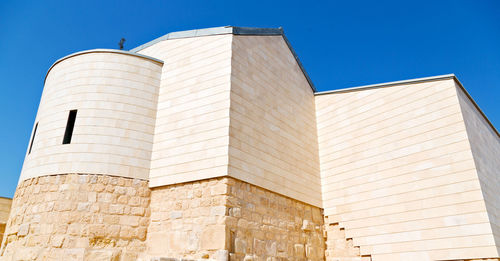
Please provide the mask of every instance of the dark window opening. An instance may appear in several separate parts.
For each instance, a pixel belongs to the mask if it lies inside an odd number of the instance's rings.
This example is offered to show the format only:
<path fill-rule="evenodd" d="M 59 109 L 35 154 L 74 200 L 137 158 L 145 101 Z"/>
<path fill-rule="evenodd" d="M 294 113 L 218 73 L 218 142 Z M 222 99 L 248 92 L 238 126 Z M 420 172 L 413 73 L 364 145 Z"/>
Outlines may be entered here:
<path fill-rule="evenodd" d="M 35 137 L 37 129 L 38 123 L 36 123 L 35 126 L 31 140 L 28 153 L 29 154 L 31 153 L 33 144 Z"/>
<path fill-rule="evenodd" d="M 77 110 L 71 110 L 69 113 L 68 119 L 67 123 L 64 137 L 63 142 L 63 144 L 68 144 L 71 142 L 73 131 L 77 113 Z"/>

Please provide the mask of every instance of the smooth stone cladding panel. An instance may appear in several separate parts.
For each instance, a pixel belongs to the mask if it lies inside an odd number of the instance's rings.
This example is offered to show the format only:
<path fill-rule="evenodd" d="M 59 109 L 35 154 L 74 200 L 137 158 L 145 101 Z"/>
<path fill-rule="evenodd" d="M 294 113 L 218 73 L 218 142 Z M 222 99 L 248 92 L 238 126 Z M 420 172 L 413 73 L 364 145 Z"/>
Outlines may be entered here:
<path fill-rule="evenodd" d="M 229 132 L 230 81 L 231 65 L 231 47 L 232 35 L 209 36 L 168 40 L 159 42 L 139 52 L 165 61 L 161 76 L 161 84 L 159 93 L 154 142 L 151 162 L 150 187 L 160 186 L 227 175 Z"/>
<path fill-rule="evenodd" d="M 20 181 L 39 176 L 58 174 L 75 173 L 103 174 L 144 179 L 148 179 L 155 123 L 156 109 L 162 63 L 155 59 L 127 52 L 112 50 L 92 50 L 71 55 L 56 62 L 48 73 L 35 122 L 38 124 L 31 152 L 26 154 Z M 69 112 L 69 110 L 78 110 L 71 144 L 62 144 Z"/>
<path fill-rule="evenodd" d="M 229 175 L 247 182 L 316 206 L 321 207 L 320 179 L 315 114 L 314 93 L 306 78 L 301 70 L 282 36 L 245 36 L 233 35 L 232 56 L 229 157 Z"/>
<path fill-rule="evenodd" d="M 498 196 L 500 189 L 500 138 L 498 133 L 490 124 L 480 112 L 476 106 L 467 95 L 464 90 L 457 85 L 457 90 L 471 147 L 477 173 L 480 182 L 489 219 L 493 232 L 498 251 L 500 254 L 500 201 Z"/>
<path fill-rule="evenodd" d="M 146 236 L 150 212 L 149 208 L 150 198 L 150 191 L 146 181 L 139 179 L 135 179 L 102 175 L 69 174 L 37 177 L 21 181 L 16 191 L 7 228 L 2 246 L 1 260 L 52 260 L 56 261 L 83 260 L 115 260 L 128 261 L 137 260 L 139 254 L 146 250 Z"/>
<path fill-rule="evenodd" d="M 329 223 L 337 223 L 345 230 L 346 238 L 353 238 L 354 246 L 359 246 L 361 255 L 371 255 L 373 261 L 410 260 L 448 260 L 498 257 L 497 251 L 483 197 L 455 85 L 454 79 L 447 79 L 379 88 L 346 91 L 316 96 L 319 145 L 324 209 Z"/>
<path fill-rule="evenodd" d="M 222 177 L 205 180 L 152 188 L 151 196 L 151 222 L 148 230 L 145 260 L 172 260 L 201 259 L 224 260 L 308 260 L 319 261 L 324 259 L 323 217 L 321 209 L 230 177 Z"/>

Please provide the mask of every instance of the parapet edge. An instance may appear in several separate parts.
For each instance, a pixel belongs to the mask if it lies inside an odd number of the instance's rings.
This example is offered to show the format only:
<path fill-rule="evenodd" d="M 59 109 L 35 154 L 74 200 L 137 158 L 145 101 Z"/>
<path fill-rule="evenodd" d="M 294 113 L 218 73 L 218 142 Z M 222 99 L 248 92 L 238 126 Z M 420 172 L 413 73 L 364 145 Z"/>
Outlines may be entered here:
<path fill-rule="evenodd" d="M 500 132 L 499 132 L 481 109 L 456 76 L 455 74 L 447 74 L 441 75 L 428 77 L 411 79 L 405 80 L 382 83 L 355 87 L 342 89 L 325 91 L 319 92 L 315 92 L 314 95 L 316 96 L 341 93 L 360 91 L 371 89 L 387 87 L 409 84 L 415 84 L 419 83 L 452 79 L 459 87 L 465 94 L 479 112 L 487 122 L 494 132 L 500 137 Z"/>
<path fill-rule="evenodd" d="M 45 74 L 44 85 L 45 83 L 48 75 L 52 68 L 57 64 L 69 58 L 74 57 L 80 55 L 91 53 L 112 53 L 128 55 L 137 57 L 145 59 L 161 64 L 165 63 L 163 61 L 149 56 L 133 52 L 120 50 L 110 49 L 90 49 L 92 50 L 88 50 L 76 52 L 63 57 L 55 61 L 50 67 L 47 71 L 46 76 Z"/>
<path fill-rule="evenodd" d="M 319 92 L 315 92 L 315 95 L 323 95 L 337 93 L 343 93 L 348 92 L 359 91 L 369 89 L 379 88 L 400 85 L 409 84 L 413 84 L 427 82 L 431 81 L 444 80 L 455 78 L 457 77 L 453 74 L 444 74 L 446 75 L 441 75 L 428 77 L 418 78 L 405 80 L 389 82 L 374 84 L 347 88 L 334 90 L 325 91 Z"/>
<path fill-rule="evenodd" d="M 247 27 L 225 26 L 220 27 L 216 27 L 183 31 L 173 32 L 167 34 L 148 42 L 130 50 L 130 52 L 138 52 L 155 44 L 159 42 L 167 40 L 197 37 L 205 36 L 229 34 L 238 35 L 272 36 L 282 36 L 307 81 L 311 88 L 314 93 L 316 89 L 312 81 L 301 62 L 291 44 L 285 35 L 282 27 L 276 28 L 263 28 Z"/>

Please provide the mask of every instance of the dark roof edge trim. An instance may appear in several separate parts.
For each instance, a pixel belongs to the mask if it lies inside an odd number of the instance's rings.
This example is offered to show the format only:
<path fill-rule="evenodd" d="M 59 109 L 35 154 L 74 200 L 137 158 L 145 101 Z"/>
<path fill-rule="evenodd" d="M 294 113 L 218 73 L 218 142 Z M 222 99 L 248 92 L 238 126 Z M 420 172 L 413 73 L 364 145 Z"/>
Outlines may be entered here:
<path fill-rule="evenodd" d="M 260 28 L 244 27 L 226 26 L 221 27 L 217 27 L 184 31 L 174 32 L 169 33 L 137 47 L 130 50 L 130 52 L 138 52 L 153 45 L 157 43 L 165 40 L 198 37 L 202 36 L 219 35 L 227 34 L 240 35 L 269 36 L 276 36 L 281 35 L 285 41 L 288 47 L 309 84 L 314 93 L 316 91 L 315 87 L 313 83 L 290 43 L 286 37 L 282 28 Z"/>
<path fill-rule="evenodd" d="M 389 82 L 376 84 L 366 85 L 361 86 L 342 89 L 325 91 L 320 92 L 316 92 L 315 95 L 323 95 L 337 93 L 343 93 L 348 92 L 359 91 L 369 89 L 387 87 L 406 84 L 412 84 L 432 81 L 449 79 L 456 78 L 454 74 L 445 74 L 447 75 L 443 75 L 428 77 L 420 78 L 405 80 Z"/>
<path fill-rule="evenodd" d="M 387 87 L 408 84 L 413 84 L 427 82 L 453 79 L 454 81 L 465 94 L 473 105 L 486 121 L 488 124 L 497 135 L 500 138 L 500 133 L 495 127 L 478 105 L 459 80 L 454 74 L 448 74 L 444 75 L 413 79 L 398 81 L 376 84 L 343 89 L 318 92 L 315 93 L 315 96 L 350 92 L 361 91 L 371 89 Z"/>
<path fill-rule="evenodd" d="M 159 42 L 166 40 L 188 38 L 215 35 L 231 34 L 238 35 L 283 35 L 283 31 L 282 28 L 258 28 L 244 27 L 225 26 L 221 27 L 216 27 L 200 29 L 172 32 L 148 42 L 144 44 L 130 50 L 132 52 L 138 52 Z"/>
<path fill-rule="evenodd" d="M 486 115 L 481 109 L 475 101 L 462 84 L 456 76 L 453 77 L 453 78 L 455 82 L 469 99 L 473 105 L 483 117 L 500 139 L 500 133 L 495 127 L 491 121 L 490 121 Z"/>
<path fill-rule="evenodd" d="M 298 65 L 310 86 L 314 94 L 316 91 L 316 89 L 312 81 L 297 55 L 284 33 L 283 32 L 282 36 L 289 49 L 290 50 Z"/>
<path fill-rule="evenodd" d="M 69 58 L 85 54 L 92 53 L 112 53 L 128 55 L 137 57 L 153 61 L 161 64 L 165 63 L 163 61 L 149 56 L 128 51 L 119 50 L 113 49 L 90 49 L 92 50 L 87 50 L 73 53 L 63 57 L 55 61 L 50 67 L 47 71 L 46 76 L 45 74 L 44 84 L 51 69 L 57 64 Z"/>

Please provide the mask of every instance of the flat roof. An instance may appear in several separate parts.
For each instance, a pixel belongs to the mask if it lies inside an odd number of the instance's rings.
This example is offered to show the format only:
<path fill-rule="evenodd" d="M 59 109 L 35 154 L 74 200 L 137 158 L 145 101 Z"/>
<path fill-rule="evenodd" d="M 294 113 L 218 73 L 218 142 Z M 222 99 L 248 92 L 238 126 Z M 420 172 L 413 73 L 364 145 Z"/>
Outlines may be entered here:
<path fill-rule="evenodd" d="M 316 91 L 315 87 L 313 83 L 293 48 L 288 40 L 285 35 L 282 27 L 276 28 L 259 28 L 247 27 L 225 26 L 220 27 L 216 27 L 192 30 L 173 32 L 167 34 L 130 50 L 132 52 L 136 53 L 157 43 L 166 40 L 187 38 L 217 35 L 231 34 L 236 35 L 246 35 L 269 36 L 282 36 L 306 79 L 314 93 Z"/>

